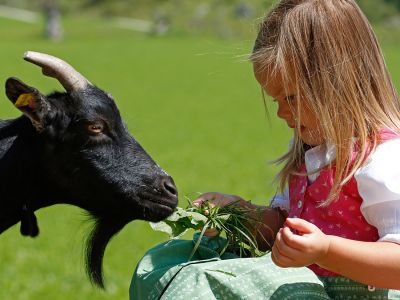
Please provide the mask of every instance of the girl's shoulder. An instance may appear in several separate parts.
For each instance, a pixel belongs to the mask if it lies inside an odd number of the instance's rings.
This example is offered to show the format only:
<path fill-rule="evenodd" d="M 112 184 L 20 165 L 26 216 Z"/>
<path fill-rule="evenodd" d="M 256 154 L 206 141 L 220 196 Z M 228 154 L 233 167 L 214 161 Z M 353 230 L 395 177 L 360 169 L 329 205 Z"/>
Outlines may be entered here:
<path fill-rule="evenodd" d="M 375 150 L 370 154 L 364 165 L 357 170 L 354 177 L 355 177 L 360 194 L 364 201 L 364 205 L 369 205 L 376 204 L 379 202 L 392 201 L 390 200 L 400 199 L 400 187 L 399 183 L 400 177 L 400 136 L 383 142 L 377 146 Z"/>
<path fill-rule="evenodd" d="M 393 136 L 390 138 L 383 138 L 380 143 L 379 143 L 371 154 L 367 158 L 365 166 L 361 169 L 365 168 L 370 169 L 376 166 L 381 164 L 386 165 L 392 162 L 400 161 L 400 136 Z"/>

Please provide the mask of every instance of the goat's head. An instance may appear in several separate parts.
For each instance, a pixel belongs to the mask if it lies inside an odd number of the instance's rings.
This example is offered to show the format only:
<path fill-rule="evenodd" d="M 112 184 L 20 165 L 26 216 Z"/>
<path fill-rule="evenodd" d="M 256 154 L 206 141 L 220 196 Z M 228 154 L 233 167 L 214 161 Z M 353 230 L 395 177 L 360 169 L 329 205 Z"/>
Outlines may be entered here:
<path fill-rule="evenodd" d="M 157 221 L 167 217 L 177 205 L 177 192 L 173 181 L 150 157 L 129 133 L 122 121 L 120 114 L 111 96 L 93 85 L 67 63 L 55 57 L 35 52 L 26 52 L 24 59 L 42 67 L 43 74 L 56 78 L 67 91 L 63 93 L 53 93 L 47 96 L 43 95 L 35 88 L 29 86 L 15 78 L 9 78 L 6 83 L 6 92 L 8 97 L 30 120 L 38 133 L 37 138 L 41 140 L 44 167 L 52 185 L 51 189 L 58 190 L 63 196 L 64 202 L 76 205 L 88 211 L 95 218 L 95 224 L 88 238 L 86 259 L 88 275 L 92 282 L 103 287 L 102 260 L 107 243 L 125 224 L 134 219 Z M 34 230 L 25 234 L 33 236 L 38 232 Z"/>

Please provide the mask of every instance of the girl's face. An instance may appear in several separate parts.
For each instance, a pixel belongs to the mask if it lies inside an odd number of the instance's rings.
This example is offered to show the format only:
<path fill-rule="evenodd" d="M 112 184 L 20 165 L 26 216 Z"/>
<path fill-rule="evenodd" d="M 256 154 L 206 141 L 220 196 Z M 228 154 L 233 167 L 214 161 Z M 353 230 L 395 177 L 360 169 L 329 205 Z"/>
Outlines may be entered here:
<path fill-rule="evenodd" d="M 295 92 L 295 88 L 293 82 L 290 82 L 286 90 L 282 83 L 280 76 L 273 76 L 267 72 L 257 72 L 257 68 L 255 66 L 255 77 L 265 92 L 274 99 L 273 101 L 278 104 L 277 116 L 286 121 L 287 125 L 297 131 L 299 136 L 306 145 L 315 146 L 324 143 L 325 139 L 322 137 L 320 124 L 316 115 L 309 107 L 305 101 L 302 103 L 296 103 L 301 100 Z"/>

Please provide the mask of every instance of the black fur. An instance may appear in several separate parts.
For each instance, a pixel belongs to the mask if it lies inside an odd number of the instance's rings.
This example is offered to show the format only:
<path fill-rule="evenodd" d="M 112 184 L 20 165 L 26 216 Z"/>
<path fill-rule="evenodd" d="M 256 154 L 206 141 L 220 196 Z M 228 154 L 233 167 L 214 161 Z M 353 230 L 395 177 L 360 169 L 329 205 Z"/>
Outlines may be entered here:
<path fill-rule="evenodd" d="M 1 206 L 0 213 L 0 233 L 21 221 L 21 234 L 33 237 L 38 236 L 39 230 L 34 212 L 38 209 L 58 203 L 67 203 L 83 208 L 94 218 L 94 227 L 87 240 L 87 248 L 86 260 L 87 272 L 92 283 L 104 288 L 102 269 L 102 260 L 106 246 L 110 239 L 129 222 L 135 219 L 158 221 L 168 216 L 177 205 L 177 193 L 173 181 L 150 157 L 129 133 L 111 96 L 96 87 L 89 85 L 87 89 L 71 93 L 55 93 L 45 96 L 35 89 L 14 78 L 9 78 L 6 83 L 6 91 L 8 98 L 25 114 L 14 120 L 0 121 L 0 183 Z M 33 101 L 28 105 L 16 105 L 21 94 L 29 94 Z M 95 133 L 89 129 L 91 125 L 99 126 L 104 130 L 100 133 Z"/>

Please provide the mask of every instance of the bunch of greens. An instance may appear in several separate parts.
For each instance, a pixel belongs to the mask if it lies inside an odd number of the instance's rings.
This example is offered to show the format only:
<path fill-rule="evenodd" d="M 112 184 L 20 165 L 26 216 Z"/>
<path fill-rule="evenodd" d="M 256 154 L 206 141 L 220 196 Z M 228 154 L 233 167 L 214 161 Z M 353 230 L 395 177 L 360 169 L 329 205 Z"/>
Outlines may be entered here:
<path fill-rule="evenodd" d="M 261 211 L 258 209 L 251 209 L 238 206 L 236 202 L 230 204 L 222 207 L 213 205 L 208 201 L 199 206 L 195 206 L 190 202 L 186 209 L 177 207 L 173 214 L 163 221 L 151 224 L 152 229 L 168 233 L 171 239 L 176 239 L 182 236 L 189 229 L 197 230 L 201 231 L 198 239 L 190 256 L 189 261 L 198 248 L 207 229 L 216 229 L 219 234 L 226 238 L 227 242 L 224 247 L 220 252 L 220 256 L 226 251 L 233 253 L 241 257 L 252 257 L 261 256 L 266 253 L 258 249 L 256 236 L 262 237 L 261 228 L 267 226 L 261 222 Z"/>

